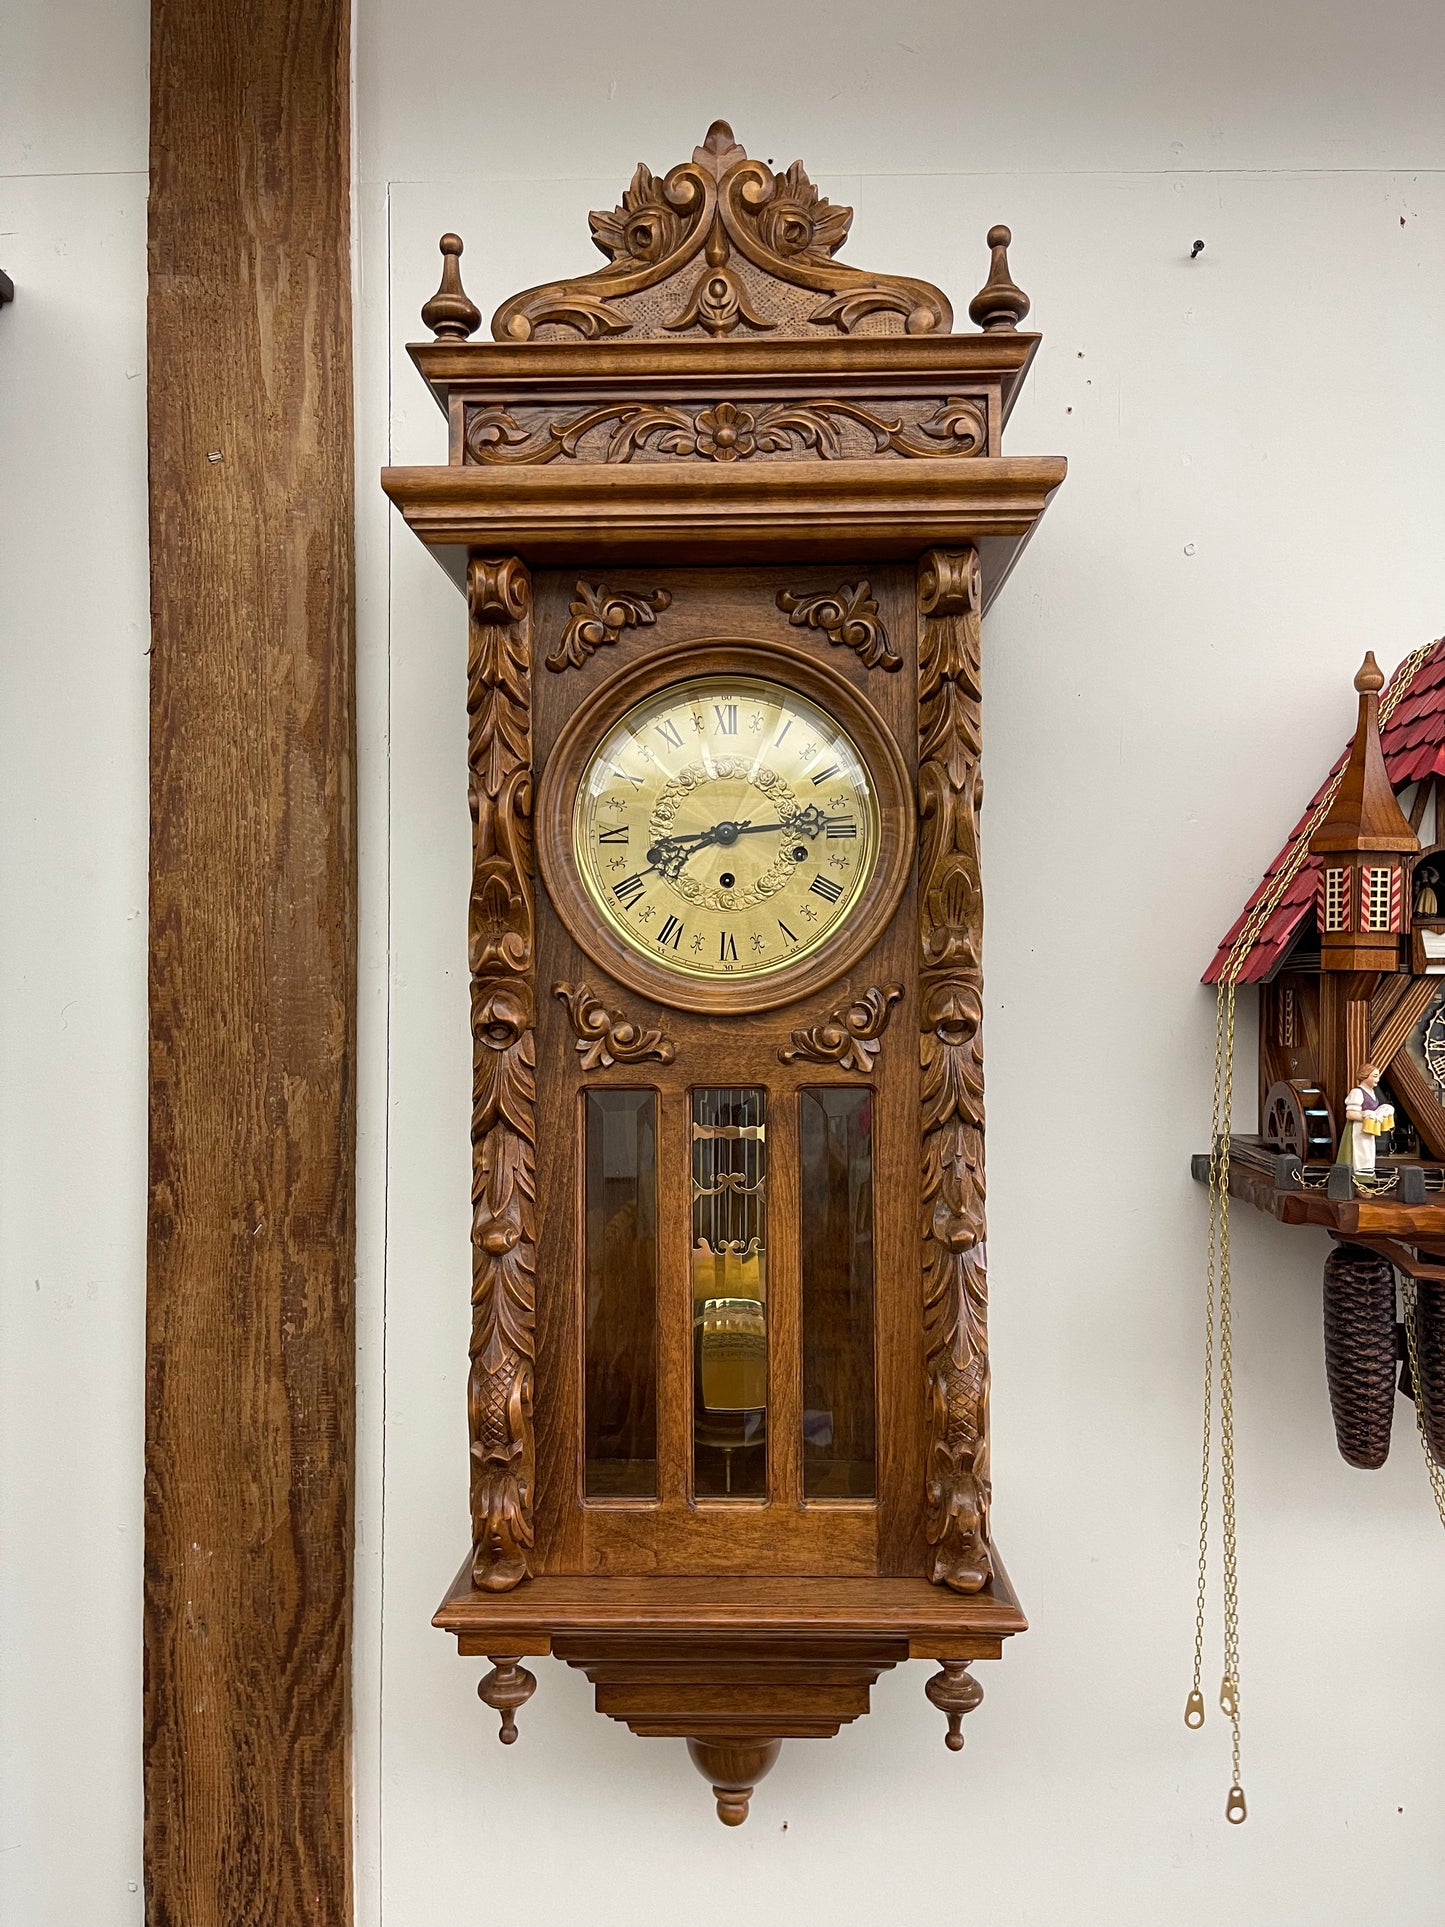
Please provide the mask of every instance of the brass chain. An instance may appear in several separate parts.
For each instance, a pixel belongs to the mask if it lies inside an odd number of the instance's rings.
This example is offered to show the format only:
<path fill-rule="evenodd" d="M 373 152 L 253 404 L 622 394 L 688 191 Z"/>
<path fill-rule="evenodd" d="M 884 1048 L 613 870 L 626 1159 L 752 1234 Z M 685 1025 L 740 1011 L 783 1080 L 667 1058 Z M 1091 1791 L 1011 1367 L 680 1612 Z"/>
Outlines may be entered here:
<path fill-rule="evenodd" d="M 1310 841 L 1334 802 L 1348 761 L 1333 773 L 1281 865 L 1254 906 L 1231 947 L 1218 979 L 1209 1192 L 1209 1221 L 1206 1270 L 1206 1323 L 1199 1549 L 1193 1679 L 1184 1721 L 1192 1730 L 1203 1726 L 1205 1711 L 1202 1689 L 1216 1367 L 1217 1363 L 1221 1491 L 1223 1658 L 1220 1705 L 1231 1725 L 1232 1782 L 1226 1800 L 1225 1819 L 1237 1825 L 1248 1817 L 1241 1775 L 1240 1687 L 1229 1192 L 1236 987 L 1243 967 L 1262 930 L 1307 859 Z M 1395 672 L 1379 706 L 1380 723 L 1387 721 L 1435 644 L 1430 642 L 1413 652 Z M 1428 1453 L 1433 1489 L 1445 1524 L 1445 1478 Z M 1423 1429 L 1417 1378 L 1417 1418 Z"/>
<path fill-rule="evenodd" d="M 1408 1357 L 1414 1400 L 1417 1429 L 1421 1442 L 1434 1500 L 1443 1526 L 1445 1526 L 1445 1469 L 1438 1464 L 1430 1447 L 1425 1418 L 1423 1390 L 1418 1361 L 1417 1313 L 1418 1303 L 1418 1287 L 1416 1281 L 1402 1278 L 1402 1294 Z"/>

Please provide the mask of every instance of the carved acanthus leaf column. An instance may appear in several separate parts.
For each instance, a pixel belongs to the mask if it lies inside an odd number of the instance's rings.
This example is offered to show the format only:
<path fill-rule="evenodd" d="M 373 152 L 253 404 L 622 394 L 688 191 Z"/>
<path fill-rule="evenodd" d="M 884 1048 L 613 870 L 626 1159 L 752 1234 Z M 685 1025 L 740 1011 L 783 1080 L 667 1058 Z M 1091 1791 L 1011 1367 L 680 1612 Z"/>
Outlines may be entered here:
<path fill-rule="evenodd" d="M 535 1148 L 534 925 L 530 706 L 531 582 L 519 558 L 473 558 L 468 561 L 469 643 L 468 684 L 470 803 L 473 821 L 473 869 L 469 911 L 469 954 L 473 1043 L 473 1313 L 468 1390 L 474 1582 L 485 1590 L 507 1590 L 528 1576 L 533 1532 L 534 1443 L 532 1414 L 535 1306 Z"/>
<path fill-rule="evenodd" d="M 954 553 L 928 551 L 919 565 L 919 818 L 920 822 L 922 1234 L 925 1351 L 929 1388 L 926 1536 L 932 1551 L 931 1578 L 962 1593 L 977 1592 L 989 1581 L 984 1119 L 982 1047 L 982 905 L 979 852 L 981 721 L 981 587 L 977 555 L 967 549 Z"/>

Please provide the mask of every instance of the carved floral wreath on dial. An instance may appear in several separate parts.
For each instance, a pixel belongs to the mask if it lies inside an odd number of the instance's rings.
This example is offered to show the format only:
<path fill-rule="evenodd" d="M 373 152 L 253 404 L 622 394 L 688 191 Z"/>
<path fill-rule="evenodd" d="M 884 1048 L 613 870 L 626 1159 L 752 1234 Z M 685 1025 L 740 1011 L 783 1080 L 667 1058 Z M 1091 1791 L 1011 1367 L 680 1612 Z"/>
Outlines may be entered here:
<path fill-rule="evenodd" d="M 798 868 L 792 853 L 797 835 L 787 829 L 787 820 L 804 812 L 791 786 L 768 767 L 755 768 L 747 758 L 724 756 L 715 759 L 711 772 L 702 762 L 687 763 L 665 787 L 654 806 L 649 825 L 651 836 L 660 843 L 671 837 L 679 804 L 710 780 L 745 779 L 776 807 L 782 823 L 778 853 L 749 885 L 725 889 L 692 875 L 684 868 L 667 880 L 684 899 L 712 910 L 728 910 L 756 904 L 779 892 Z"/>

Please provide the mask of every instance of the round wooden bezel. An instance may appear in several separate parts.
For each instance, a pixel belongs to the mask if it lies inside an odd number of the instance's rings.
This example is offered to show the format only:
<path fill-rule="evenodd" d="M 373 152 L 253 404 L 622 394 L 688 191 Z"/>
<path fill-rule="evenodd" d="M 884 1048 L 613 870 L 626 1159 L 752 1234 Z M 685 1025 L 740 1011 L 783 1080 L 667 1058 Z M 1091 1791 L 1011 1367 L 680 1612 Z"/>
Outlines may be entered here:
<path fill-rule="evenodd" d="M 541 777 L 533 820 L 538 867 L 552 904 L 574 942 L 606 973 L 656 1003 L 693 1012 L 733 1015 L 791 1004 L 842 977 L 879 939 L 895 914 L 912 867 L 915 839 L 915 811 L 908 768 L 889 729 L 868 699 L 832 668 L 796 650 L 770 642 L 741 638 L 705 638 L 660 649 L 613 675 L 571 716 L 556 740 Z M 872 875 L 845 926 L 815 953 L 771 974 L 712 982 L 682 976 L 625 945 L 600 915 L 577 872 L 571 843 L 578 786 L 599 740 L 629 709 L 669 683 L 729 672 L 764 678 L 790 686 L 839 720 L 863 758 L 874 786 L 879 822 L 879 851 Z"/>

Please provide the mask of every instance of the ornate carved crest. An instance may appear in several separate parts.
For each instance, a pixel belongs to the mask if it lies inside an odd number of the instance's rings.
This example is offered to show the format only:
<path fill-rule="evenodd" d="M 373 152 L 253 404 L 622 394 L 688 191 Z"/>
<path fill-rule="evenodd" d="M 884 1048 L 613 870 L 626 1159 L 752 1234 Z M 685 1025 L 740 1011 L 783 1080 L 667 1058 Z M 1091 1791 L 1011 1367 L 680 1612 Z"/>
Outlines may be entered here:
<path fill-rule="evenodd" d="M 526 290 L 504 303 L 493 318 L 492 333 L 499 342 L 628 336 L 634 339 L 695 335 L 722 337 L 738 331 L 797 337 L 819 332 L 849 334 L 948 333 L 953 325 L 950 303 L 934 285 L 898 276 L 870 274 L 834 261 L 851 225 L 852 211 L 822 198 L 798 161 L 781 174 L 746 155 L 725 122 L 716 121 L 692 158 L 659 177 L 641 163 L 616 209 L 590 215 L 593 239 L 610 264 L 591 274 Z"/>

